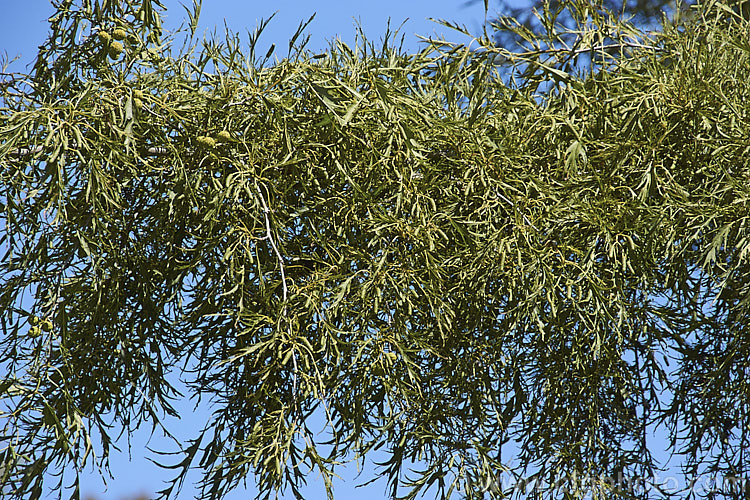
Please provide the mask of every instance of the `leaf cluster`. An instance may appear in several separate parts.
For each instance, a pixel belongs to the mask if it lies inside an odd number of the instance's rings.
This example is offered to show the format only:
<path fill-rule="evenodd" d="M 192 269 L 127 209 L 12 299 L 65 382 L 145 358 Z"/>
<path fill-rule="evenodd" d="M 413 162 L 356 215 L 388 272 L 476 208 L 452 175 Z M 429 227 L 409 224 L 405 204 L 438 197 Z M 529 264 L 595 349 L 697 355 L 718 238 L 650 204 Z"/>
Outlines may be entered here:
<path fill-rule="evenodd" d="M 392 495 L 481 498 L 521 494 L 496 487 L 500 473 L 552 481 L 559 477 L 591 477 L 593 483 L 570 490 L 576 499 L 592 491 L 623 498 L 632 494 L 606 478 L 650 475 L 658 465 L 648 447 L 653 426 L 666 433 L 690 472 L 746 474 L 750 419 L 747 377 L 750 343 L 747 336 L 750 170 L 747 165 L 750 67 L 749 25 L 720 3 L 710 3 L 689 22 L 629 45 L 605 67 L 582 74 L 568 73 L 560 61 L 498 52 L 489 36 L 478 41 L 482 50 L 435 41 L 414 54 L 361 38 L 353 49 L 338 41 L 320 55 L 291 44 L 287 58 L 257 57 L 257 31 L 246 49 L 236 34 L 196 42 L 192 20 L 182 50 L 171 39 L 138 41 L 117 60 L 88 59 L 88 41 L 62 49 L 70 61 L 88 62 L 4 84 L 0 110 L 0 221 L 4 256 L 0 262 L 0 363 L 8 374 L 0 380 L 2 483 L 12 498 L 39 498 L 52 473 L 73 475 L 73 496 L 78 495 L 78 473 L 91 461 L 104 468 L 116 434 L 148 425 L 161 429 L 181 391 L 210 401 L 215 412 L 174 466 L 180 474 L 163 495 L 175 495 L 189 467 L 203 468 L 202 496 L 215 499 L 254 476 L 262 498 L 287 491 L 299 498 L 310 474 L 322 475 L 328 495 L 340 463 L 385 452 L 379 471 Z M 498 53 L 530 69 L 508 85 L 491 55 Z M 58 15 L 63 24 L 94 15 L 68 2 Z M 508 469 L 510 440 L 517 442 L 516 468 Z M 39 335 L 28 332 L 40 318 L 51 325 Z M 584 32 L 592 47 L 604 25 Z M 321 435 L 311 426 L 322 414 L 327 432 Z"/>

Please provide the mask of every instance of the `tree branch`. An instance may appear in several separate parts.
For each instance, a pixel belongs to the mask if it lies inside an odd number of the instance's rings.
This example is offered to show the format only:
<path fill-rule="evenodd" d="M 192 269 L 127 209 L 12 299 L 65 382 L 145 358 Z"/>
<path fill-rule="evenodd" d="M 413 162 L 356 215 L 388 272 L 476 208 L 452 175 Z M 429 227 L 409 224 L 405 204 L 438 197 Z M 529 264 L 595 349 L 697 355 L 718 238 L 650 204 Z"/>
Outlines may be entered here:
<path fill-rule="evenodd" d="M 44 150 L 44 146 L 37 146 L 30 148 L 20 148 L 10 152 L 10 156 L 16 157 L 17 159 L 32 155 L 38 154 Z M 169 153 L 169 149 L 164 147 L 150 147 L 144 153 L 151 156 L 158 156 L 165 155 Z M 73 148 L 77 147 L 76 143 L 72 143 L 71 146 Z"/>

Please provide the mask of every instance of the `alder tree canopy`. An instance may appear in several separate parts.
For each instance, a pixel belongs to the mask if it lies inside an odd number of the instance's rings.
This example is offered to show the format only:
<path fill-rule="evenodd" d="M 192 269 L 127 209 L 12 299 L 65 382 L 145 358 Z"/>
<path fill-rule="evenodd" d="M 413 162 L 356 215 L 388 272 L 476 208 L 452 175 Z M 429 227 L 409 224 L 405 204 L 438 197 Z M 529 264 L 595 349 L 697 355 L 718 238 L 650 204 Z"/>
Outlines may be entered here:
<path fill-rule="evenodd" d="M 668 498 L 667 490 L 630 488 L 622 478 L 652 478 L 663 464 L 654 457 L 654 431 L 664 437 L 686 476 L 748 477 L 750 440 L 750 27 L 733 5 L 713 1 L 693 7 L 692 14 L 645 33 L 593 2 L 565 2 L 566 25 L 556 22 L 559 10 L 540 9 L 538 33 L 507 23 L 516 36 L 529 38 L 523 47 L 498 47 L 491 32 L 463 44 L 431 40 L 415 53 L 403 51 L 392 34 L 375 43 L 360 35 L 353 47 L 338 41 L 321 53 L 305 49 L 305 22 L 288 44 L 263 40 L 261 31 L 205 37 L 196 32 L 199 3 L 188 9 L 182 28 L 170 33 L 160 27 L 164 8 L 155 0 L 56 0 L 48 36 L 28 74 L 3 69 L 0 81 L 0 486 L 6 498 L 40 498 L 51 490 L 76 498 L 83 468 L 105 471 L 114 440 L 142 429 L 168 433 L 181 400 L 206 401 L 214 412 L 177 455 L 164 455 L 165 477 L 175 479 L 162 494 L 175 498 L 187 469 L 202 470 L 201 495 L 214 500 L 249 481 L 263 498 L 297 496 L 314 476 L 331 497 L 341 464 L 377 458 L 376 478 L 393 497 L 496 498 L 523 493 L 499 486 L 500 476 L 546 480 L 578 477 L 564 497 Z M 563 497 L 553 488 L 538 493 L 542 499 Z M 735 491 L 717 491 L 714 498 L 741 498 Z"/>

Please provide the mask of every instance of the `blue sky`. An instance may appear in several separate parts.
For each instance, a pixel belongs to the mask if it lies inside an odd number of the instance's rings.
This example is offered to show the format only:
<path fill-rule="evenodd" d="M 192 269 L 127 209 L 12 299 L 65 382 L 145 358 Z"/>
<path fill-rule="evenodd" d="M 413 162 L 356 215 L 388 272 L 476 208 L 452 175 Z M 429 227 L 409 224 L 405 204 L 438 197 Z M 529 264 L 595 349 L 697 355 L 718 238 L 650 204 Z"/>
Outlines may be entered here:
<path fill-rule="evenodd" d="M 433 18 L 457 21 L 478 33 L 485 18 L 482 1 L 468 7 L 463 6 L 464 0 L 402 0 L 309 2 L 297 0 L 283 0 L 260 2 L 233 0 L 204 0 L 200 26 L 202 30 L 222 29 L 225 21 L 230 29 L 240 32 L 253 29 L 259 20 L 277 13 L 261 40 L 260 53 L 272 43 L 283 48 L 301 21 L 316 13 L 315 19 L 308 29 L 311 38 L 308 48 L 317 51 L 325 49 L 329 41 L 338 37 L 350 44 L 354 41 L 356 21 L 360 22 L 367 36 L 377 40 L 383 35 L 390 17 L 392 28 L 407 20 L 402 29 L 407 50 L 416 50 L 419 44 L 416 34 L 427 36 L 444 36 L 450 40 L 467 41 L 456 33 L 429 20 Z M 146 430 L 132 437 L 129 460 L 127 440 L 119 440 L 122 453 L 115 453 L 109 458 L 114 479 L 109 479 L 106 490 L 95 471 L 87 470 L 83 482 L 83 496 L 101 499 L 128 499 L 140 494 L 150 495 L 163 488 L 163 480 L 171 477 L 171 471 L 163 471 L 147 460 L 160 458 L 146 448 L 150 436 Z M 46 20 L 54 11 L 49 0 L 0 0 L 0 54 L 5 53 L 11 60 L 19 55 L 19 60 L 11 65 L 10 70 L 21 71 L 34 60 L 38 45 L 44 41 L 47 29 Z M 368 480 L 369 467 L 356 481 L 356 466 L 349 466 L 335 488 L 337 498 L 351 498 L 356 495 L 358 500 L 381 499 L 385 497 L 383 481 L 355 491 L 354 484 Z M 205 407 L 195 411 L 188 401 L 177 405 L 182 414 L 181 420 L 171 422 L 170 429 L 182 438 L 195 437 L 210 413 Z M 185 13 L 178 1 L 166 0 L 167 11 L 166 28 L 177 26 Z M 321 481 L 311 478 L 310 498 L 324 498 Z M 225 498 L 231 500 L 253 498 L 254 490 L 252 486 L 245 491 L 237 491 Z M 158 449 L 171 449 L 168 441 L 157 435 L 151 438 L 150 447 Z M 196 490 L 186 483 L 179 498 L 191 498 Z M 184 4 L 192 4 L 192 0 L 184 0 Z M 191 479 L 196 480 L 199 476 L 195 474 Z"/>

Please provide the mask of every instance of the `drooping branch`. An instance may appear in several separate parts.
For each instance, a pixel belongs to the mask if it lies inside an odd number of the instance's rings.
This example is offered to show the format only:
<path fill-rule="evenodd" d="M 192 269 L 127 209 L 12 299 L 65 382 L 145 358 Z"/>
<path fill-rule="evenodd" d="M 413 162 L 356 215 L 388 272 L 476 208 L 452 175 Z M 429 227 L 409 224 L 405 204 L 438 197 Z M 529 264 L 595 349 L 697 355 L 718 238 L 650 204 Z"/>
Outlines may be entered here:
<path fill-rule="evenodd" d="M 45 149 L 42 145 L 29 148 L 20 148 L 10 152 L 9 155 L 17 160 L 21 159 L 41 153 Z M 149 147 L 144 153 L 150 156 L 162 156 L 169 153 L 169 149 L 162 147 Z M 73 142 L 70 147 L 75 148 L 78 146 Z"/>

